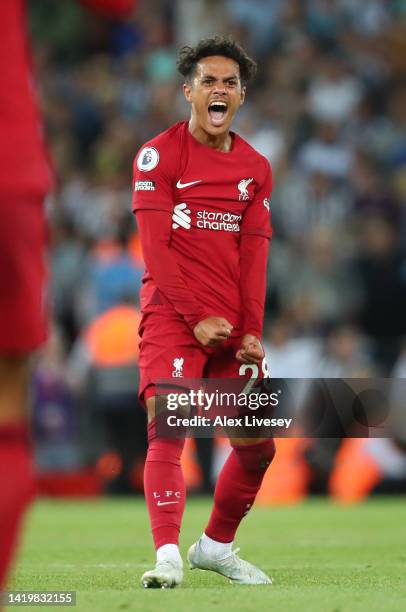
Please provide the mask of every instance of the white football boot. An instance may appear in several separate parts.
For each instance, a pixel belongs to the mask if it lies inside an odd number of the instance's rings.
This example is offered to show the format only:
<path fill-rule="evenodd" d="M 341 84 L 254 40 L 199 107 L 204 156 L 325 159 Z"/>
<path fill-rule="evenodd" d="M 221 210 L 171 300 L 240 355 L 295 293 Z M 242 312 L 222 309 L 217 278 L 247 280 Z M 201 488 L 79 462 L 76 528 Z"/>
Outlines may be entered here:
<path fill-rule="evenodd" d="M 189 548 L 187 558 L 189 563 L 190 569 L 195 569 L 210 570 L 218 573 L 228 578 L 231 583 L 252 585 L 265 584 L 272 584 L 272 579 L 254 565 L 238 557 L 239 548 L 232 552 L 227 556 L 220 559 L 210 556 L 202 551 L 199 540 Z"/>
<path fill-rule="evenodd" d="M 144 573 L 141 579 L 141 582 L 144 588 L 173 588 L 181 584 L 183 577 L 183 571 L 182 564 L 175 560 L 169 559 L 165 560 L 157 561 L 154 569 Z"/>

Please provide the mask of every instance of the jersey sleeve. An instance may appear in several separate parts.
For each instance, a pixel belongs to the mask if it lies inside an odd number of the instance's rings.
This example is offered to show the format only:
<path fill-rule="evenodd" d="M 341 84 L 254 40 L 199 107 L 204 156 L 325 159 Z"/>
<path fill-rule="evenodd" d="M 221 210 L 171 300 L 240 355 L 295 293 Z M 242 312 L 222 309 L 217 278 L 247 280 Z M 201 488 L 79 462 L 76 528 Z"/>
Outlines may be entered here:
<path fill-rule="evenodd" d="M 259 340 L 262 335 L 262 331 L 264 316 L 264 312 L 267 274 L 266 276 L 269 244 L 269 239 L 262 236 L 248 234 L 241 237 L 240 248 L 240 286 L 243 320 L 243 333 L 255 335 Z"/>
<path fill-rule="evenodd" d="M 174 175 L 173 158 L 162 145 L 154 144 L 154 145 L 142 147 L 136 156 L 134 161 L 133 172 L 133 211 L 144 210 L 159 210 L 173 213 L 173 179 Z"/>
<path fill-rule="evenodd" d="M 204 306 L 195 298 L 184 277 L 169 246 L 172 222 L 171 216 L 162 211 L 143 211 L 137 211 L 137 220 L 145 263 L 148 270 L 159 290 L 173 306 L 176 311 L 183 317 L 192 330 L 198 322 L 210 316 L 205 310 Z"/>
<path fill-rule="evenodd" d="M 243 216 L 241 227 L 241 235 L 252 235 L 264 237 L 270 239 L 272 235 L 271 219 L 270 212 L 270 199 L 272 188 L 272 174 L 271 167 L 268 161 L 264 159 L 264 166 L 263 178 L 258 186 L 253 200 L 248 206 Z"/>

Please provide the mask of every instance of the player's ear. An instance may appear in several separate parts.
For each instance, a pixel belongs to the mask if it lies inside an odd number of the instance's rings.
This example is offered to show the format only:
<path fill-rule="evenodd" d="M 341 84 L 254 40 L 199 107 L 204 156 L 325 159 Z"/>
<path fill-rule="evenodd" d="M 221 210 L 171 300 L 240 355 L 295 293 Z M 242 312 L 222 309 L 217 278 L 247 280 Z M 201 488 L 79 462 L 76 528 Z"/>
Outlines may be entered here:
<path fill-rule="evenodd" d="M 191 102 L 191 92 L 192 88 L 190 83 L 187 82 L 183 84 L 183 92 L 185 97 L 188 102 Z"/>
<path fill-rule="evenodd" d="M 241 89 L 240 104 L 241 105 L 243 104 L 245 100 L 246 88 L 244 85 Z"/>

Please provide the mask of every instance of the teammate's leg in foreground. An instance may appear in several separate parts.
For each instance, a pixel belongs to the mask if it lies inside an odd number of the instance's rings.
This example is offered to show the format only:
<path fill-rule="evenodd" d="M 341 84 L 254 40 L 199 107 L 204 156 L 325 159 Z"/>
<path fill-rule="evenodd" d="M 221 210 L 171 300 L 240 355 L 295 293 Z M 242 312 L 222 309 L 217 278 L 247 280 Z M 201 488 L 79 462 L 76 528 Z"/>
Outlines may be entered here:
<path fill-rule="evenodd" d="M 43 210 L 42 198 L 28 196 L 24 197 L 6 197 L 0 193 L 0 204 L 2 219 L 0 226 L 0 275 L 3 290 L 0 299 L 0 587 L 4 587 L 17 546 L 18 536 L 24 513 L 33 495 L 34 481 L 29 435 L 28 410 L 28 393 L 30 378 L 30 362 L 34 353 L 46 338 L 46 310 L 44 302 L 46 228 Z"/>
<path fill-rule="evenodd" d="M 235 533 L 244 516 L 249 512 L 261 485 L 264 475 L 274 456 L 275 452 L 274 442 L 270 439 L 260 440 L 235 439 L 231 441 L 233 449 L 222 469 L 216 484 L 213 509 L 206 529 L 199 541 L 191 546 L 188 553 L 188 559 L 191 569 L 197 568 L 214 571 L 230 579 L 232 583 L 247 584 L 269 584 L 273 581 L 255 566 L 239 558 L 232 548 Z"/>
<path fill-rule="evenodd" d="M 18 536 L 25 511 L 33 496 L 34 486 L 34 480 L 25 410 L 26 406 L 29 371 L 28 359 L 24 357 L 10 357 L 0 356 L 0 507 L 0 591 L 5 589 L 10 569 L 16 550 L 18 542 Z"/>
<path fill-rule="evenodd" d="M 185 505 L 186 490 L 180 461 L 185 439 L 165 439 L 157 437 L 155 426 L 155 397 L 150 397 L 146 402 L 148 413 L 148 448 L 144 474 L 144 490 L 156 552 L 156 563 L 155 568 L 142 574 L 141 582 L 145 588 L 172 588 L 180 584 L 183 578 L 183 564 L 179 549 L 179 533 Z"/>

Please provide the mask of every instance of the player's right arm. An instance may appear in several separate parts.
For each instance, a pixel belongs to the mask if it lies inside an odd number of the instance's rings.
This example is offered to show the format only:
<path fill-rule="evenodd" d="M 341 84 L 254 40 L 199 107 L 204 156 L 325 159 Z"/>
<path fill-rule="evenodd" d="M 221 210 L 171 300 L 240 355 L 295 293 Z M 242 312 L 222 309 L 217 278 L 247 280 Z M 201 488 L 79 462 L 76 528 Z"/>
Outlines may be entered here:
<path fill-rule="evenodd" d="M 172 185 L 173 181 L 170 160 L 162 159 L 158 148 L 146 146 L 137 155 L 134 165 L 134 206 L 146 268 L 162 294 L 185 320 L 193 332 L 197 340 L 204 346 L 214 346 L 230 336 L 232 326 L 227 320 L 207 313 L 188 286 L 170 247 L 172 224 L 173 200 Z"/>
<path fill-rule="evenodd" d="M 139 210 L 137 214 L 137 221 L 145 263 L 148 270 L 159 290 L 171 303 L 175 309 L 185 320 L 192 330 L 197 340 L 204 346 L 213 346 L 226 339 L 230 336 L 232 326 L 222 317 L 208 316 L 200 304 L 192 294 L 186 283 L 172 252 L 169 247 L 172 219 L 168 212 L 157 210 Z"/>

